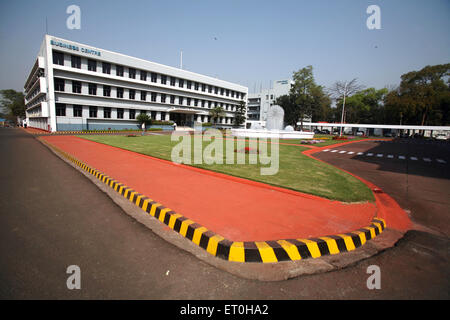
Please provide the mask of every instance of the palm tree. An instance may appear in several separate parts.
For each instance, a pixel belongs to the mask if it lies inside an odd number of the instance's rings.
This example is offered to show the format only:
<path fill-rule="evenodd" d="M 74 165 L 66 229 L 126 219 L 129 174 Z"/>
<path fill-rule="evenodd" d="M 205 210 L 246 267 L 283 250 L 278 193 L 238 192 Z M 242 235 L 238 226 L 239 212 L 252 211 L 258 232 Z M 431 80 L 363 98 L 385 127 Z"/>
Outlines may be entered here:
<path fill-rule="evenodd" d="M 213 121 L 213 124 L 216 124 L 219 117 L 221 117 L 225 115 L 225 114 L 224 110 L 222 106 L 216 106 L 209 111 L 209 115 Z"/>

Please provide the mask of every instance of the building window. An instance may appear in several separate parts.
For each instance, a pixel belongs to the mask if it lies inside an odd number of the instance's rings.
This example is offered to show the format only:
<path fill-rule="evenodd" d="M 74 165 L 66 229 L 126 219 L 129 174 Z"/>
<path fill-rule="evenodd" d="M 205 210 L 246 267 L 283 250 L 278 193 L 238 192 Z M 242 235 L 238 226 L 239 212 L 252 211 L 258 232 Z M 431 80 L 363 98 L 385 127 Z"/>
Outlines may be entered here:
<path fill-rule="evenodd" d="M 152 72 L 151 75 L 151 82 L 152 82 L 156 83 L 157 81 L 157 74 Z M 166 81 L 167 80 L 164 80 L 164 85 Z"/>
<path fill-rule="evenodd" d="M 66 106 L 65 104 L 61 104 L 57 103 L 56 106 L 56 116 L 65 116 L 66 114 Z"/>
<path fill-rule="evenodd" d="M 165 75 L 161 75 L 161 84 L 166 84 L 167 80 L 167 76 Z"/>
<path fill-rule="evenodd" d="M 123 66 L 121 66 L 117 65 L 116 68 L 116 75 L 119 76 L 123 77 L 124 70 Z"/>
<path fill-rule="evenodd" d="M 166 112 L 161 112 L 161 120 L 165 120 L 166 114 Z"/>
<path fill-rule="evenodd" d="M 104 118 L 111 118 L 111 108 L 107 107 L 105 107 L 103 108 L 104 112 Z"/>
<path fill-rule="evenodd" d="M 184 101 L 183 97 L 179 96 L 179 105 L 183 105 L 183 99 Z"/>
<path fill-rule="evenodd" d="M 109 86 L 103 85 L 103 96 L 108 97 L 110 97 L 111 89 L 111 87 Z"/>
<path fill-rule="evenodd" d="M 272 100 L 273 99 L 273 95 L 270 95 L 270 99 Z"/>
<path fill-rule="evenodd" d="M 124 115 L 124 109 L 120 108 L 117 108 L 117 119 L 123 119 Z"/>
<path fill-rule="evenodd" d="M 65 83 L 64 79 L 56 78 L 54 80 L 54 90 L 57 91 L 64 91 L 65 89 Z"/>
<path fill-rule="evenodd" d="M 232 89 L 231 93 L 231 97 L 234 98 L 234 91 Z"/>
<path fill-rule="evenodd" d="M 98 63 L 94 60 L 88 59 L 88 69 L 89 71 L 93 71 L 96 72 L 97 64 Z"/>
<path fill-rule="evenodd" d="M 151 95 L 151 100 L 152 102 L 156 102 L 157 94 L 154 92 L 152 92 Z"/>
<path fill-rule="evenodd" d="M 195 82 L 194 85 L 194 89 L 198 91 L 199 89 L 199 83 Z"/>
<path fill-rule="evenodd" d="M 175 86 L 176 78 L 175 77 L 171 77 L 170 81 L 170 85 L 173 86 Z"/>
<path fill-rule="evenodd" d="M 218 93 L 219 88 L 217 87 L 213 88 L 215 89 L 214 92 L 215 90 L 215 94 L 219 94 Z"/>
<path fill-rule="evenodd" d="M 198 106 L 198 99 L 194 99 L 194 106 Z"/>
<path fill-rule="evenodd" d="M 191 81 L 187 81 L 187 89 L 191 89 L 192 83 Z"/>
<path fill-rule="evenodd" d="M 96 95 L 97 87 L 97 85 L 95 84 L 89 83 L 88 86 L 88 91 L 89 95 Z"/>
<path fill-rule="evenodd" d="M 135 119 L 135 110 L 133 109 L 129 109 L 129 119 Z"/>
<path fill-rule="evenodd" d="M 191 104 L 191 98 L 187 98 L 187 105 L 190 106 Z"/>
<path fill-rule="evenodd" d="M 97 107 L 93 106 L 90 106 L 89 109 L 89 117 L 92 118 L 96 118 L 97 116 Z"/>
<path fill-rule="evenodd" d="M 82 106 L 80 105 L 74 105 L 73 108 L 73 116 L 76 117 L 82 117 Z"/>
<path fill-rule="evenodd" d="M 201 103 L 201 107 L 204 108 L 205 106 L 205 100 L 202 100 Z"/>
<path fill-rule="evenodd" d="M 136 69 L 133 68 L 129 68 L 129 78 L 134 79 L 135 79 L 136 75 Z"/>
<path fill-rule="evenodd" d="M 109 63 L 103 62 L 102 65 L 102 72 L 105 74 L 110 74 L 111 72 L 111 64 Z"/>
<path fill-rule="evenodd" d="M 117 98 L 123 98 L 123 94 L 124 90 L 123 88 L 117 88 Z"/>
<path fill-rule="evenodd" d="M 166 103 L 166 94 L 161 94 L 161 103 Z"/>
<path fill-rule="evenodd" d="M 72 92 L 75 93 L 81 93 L 81 86 L 82 86 L 81 82 L 77 81 L 72 81 Z"/>
<path fill-rule="evenodd" d="M 141 91 L 141 99 L 142 101 L 146 101 L 146 91 Z"/>
<path fill-rule="evenodd" d="M 223 95 L 224 95 L 224 88 L 221 88 L 220 90 L 220 94 Z"/>
<path fill-rule="evenodd" d="M 179 87 L 183 88 L 184 86 L 184 80 L 183 79 L 179 79 Z"/>
<path fill-rule="evenodd" d="M 156 120 L 156 111 L 151 111 L 150 117 L 152 118 L 150 119 Z"/>
<path fill-rule="evenodd" d="M 229 95 L 229 90 L 227 88 L 226 93 L 227 98 Z"/>
<path fill-rule="evenodd" d="M 147 71 L 145 71 L 141 70 L 141 80 L 143 81 L 147 81 Z"/>
<path fill-rule="evenodd" d="M 60 52 L 53 51 L 53 64 L 62 65 L 64 65 L 64 54 Z"/>
<path fill-rule="evenodd" d="M 172 95 L 170 97 L 170 103 L 173 104 L 175 103 L 175 97 L 176 96 Z"/>
<path fill-rule="evenodd" d="M 202 92 L 205 92 L 206 88 L 206 85 L 204 84 L 201 85 L 202 89 Z"/>
<path fill-rule="evenodd" d="M 129 99 L 133 99 L 134 101 L 135 97 L 135 90 L 133 89 L 129 89 Z"/>
<path fill-rule="evenodd" d="M 212 93 L 212 86 L 208 86 L 208 93 Z"/>
<path fill-rule="evenodd" d="M 71 55 L 71 64 L 72 68 L 76 68 L 81 69 L 81 57 L 77 56 Z"/>

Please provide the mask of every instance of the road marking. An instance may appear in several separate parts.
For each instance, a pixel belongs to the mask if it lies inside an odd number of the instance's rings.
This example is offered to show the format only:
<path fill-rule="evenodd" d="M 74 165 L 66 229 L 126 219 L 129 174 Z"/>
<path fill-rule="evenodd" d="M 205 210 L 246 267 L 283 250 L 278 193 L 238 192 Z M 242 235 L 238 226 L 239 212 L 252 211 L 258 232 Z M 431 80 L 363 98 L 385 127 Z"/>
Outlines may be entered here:
<path fill-rule="evenodd" d="M 398 156 L 399 159 L 404 160 L 405 158 L 405 156 L 400 156 L 402 155 Z"/>
<path fill-rule="evenodd" d="M 448 163 L 444 160 L 442 159 L 438 159 L 436 160 L 440 163 L 444 163 L 442 164 Z"/>
<path fill-rule="evenodd" d="M 383 157 L 383 154 L 377 154 L 377 157 Z"/>
<path fill-rule="evenodd" d="M 413 156 L 409 158 L 414 161 L 418 160 L 418 158 Z"/>
<path fill-rule="evenodd" d="M 330 150 L 331 149 L 327 149 L 323 150 L 323 152 L 326 152 Z"/>
<path fill-rule="evenodd" d="M 346 153 L 346 151 L 341 151 L 338 153 L 343 154 L 341 153 Z"/>
<path fill-rule="evenodd" d="M 339 150 L 333 150 L 330 152 L 334 153 L 338 151 Z"/>
<path fill-rule="evenodd" d="M 429 158 L 423 158 L 423 160 L 427 162 L 431 162 L 431 159 Z"/>
<path fill-rule="evenodd" d="M 386 157 L 392 159 L 394 156 L 393 155 L 389 155 Z"/>
<path fill-rule="evenodd" d="M 358 152 L 357 155 L 364 155 L 364 153 L 362 152 Z"/>
<path fill-rule="evenodd" d="M 353 154 L 355 153 L 351 151 L 349 152 L 347 153 L 349 154 Z"/>
<path fill-rule="evenodd" d="M 367 153 L 367 156 L 373 156 L 373 153 Z"/>

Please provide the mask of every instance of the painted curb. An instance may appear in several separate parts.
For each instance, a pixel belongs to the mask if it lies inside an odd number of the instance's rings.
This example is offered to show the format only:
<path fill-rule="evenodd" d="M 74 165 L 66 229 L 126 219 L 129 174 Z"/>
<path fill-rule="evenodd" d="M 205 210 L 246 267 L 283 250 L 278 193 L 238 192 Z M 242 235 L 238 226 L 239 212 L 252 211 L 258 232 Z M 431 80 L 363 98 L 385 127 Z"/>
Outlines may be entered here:
<path fill-rule="evenodd" d="M 305 239 L 285 239 L 281 240 L 240 242 L 228 240 L 184 216 L 141 194 L 116 180 L 89 166 L 43 139 L 38 138 L 42 143 L 71 162 L 78 167 L 98 179 L 145 212 L 206 251 L 211 255 L 227 261 L 240 262 L 273 263 L 287 261 L 294 261 L 331 255 L 352 251 L 379 235 L 386 227 L 385 221 L 381 218 L 374 218 L 369 226 L 348 233 Z"/>

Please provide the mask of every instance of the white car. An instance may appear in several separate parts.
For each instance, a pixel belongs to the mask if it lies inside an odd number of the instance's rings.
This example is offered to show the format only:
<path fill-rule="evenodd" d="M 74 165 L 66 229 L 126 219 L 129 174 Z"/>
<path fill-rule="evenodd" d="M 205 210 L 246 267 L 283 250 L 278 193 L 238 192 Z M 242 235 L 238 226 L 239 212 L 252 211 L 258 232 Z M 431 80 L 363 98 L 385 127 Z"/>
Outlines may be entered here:
<path fill-rule="evenodd" d="M 440 134 L 436 134 L 435 139 L 438 140 L 446 140 L 448 139 L 447 135 L 443 133 L 438 133 Z"/>

